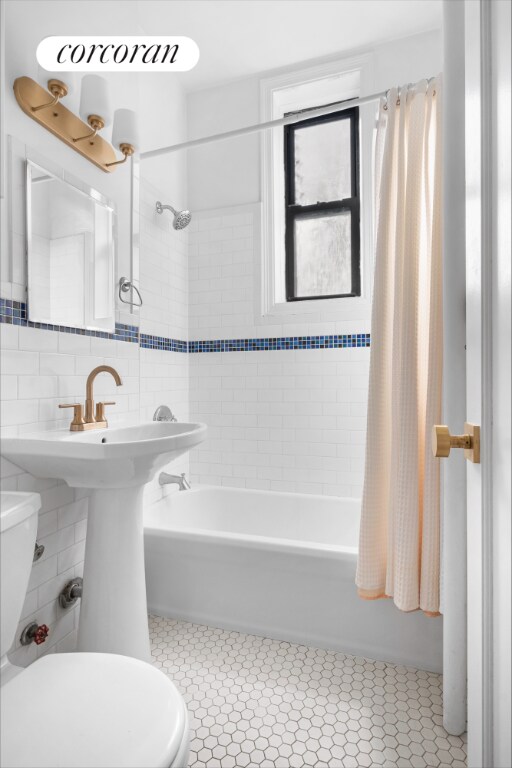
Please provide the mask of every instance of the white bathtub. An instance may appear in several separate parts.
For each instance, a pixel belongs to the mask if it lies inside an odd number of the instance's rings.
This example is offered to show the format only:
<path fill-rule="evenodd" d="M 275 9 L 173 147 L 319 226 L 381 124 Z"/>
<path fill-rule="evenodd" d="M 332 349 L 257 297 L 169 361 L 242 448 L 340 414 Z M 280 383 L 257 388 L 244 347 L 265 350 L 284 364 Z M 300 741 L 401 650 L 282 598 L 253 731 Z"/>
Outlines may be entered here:
<path fill-rule="evenodd" d="M 357 552 L 360 502 L 354 499 L 211 487 L 203 487 L 173 494 L 145 509 L 145 546 L 148 605 L 151 613 L 200 623 L 412 666 L 432 671 L 442 671 L 442 619 L 426 618 L 421 612 L 404 614 L 395 607 L 391 600 L 365 601 L 359 598 L 354 584 Z"/>

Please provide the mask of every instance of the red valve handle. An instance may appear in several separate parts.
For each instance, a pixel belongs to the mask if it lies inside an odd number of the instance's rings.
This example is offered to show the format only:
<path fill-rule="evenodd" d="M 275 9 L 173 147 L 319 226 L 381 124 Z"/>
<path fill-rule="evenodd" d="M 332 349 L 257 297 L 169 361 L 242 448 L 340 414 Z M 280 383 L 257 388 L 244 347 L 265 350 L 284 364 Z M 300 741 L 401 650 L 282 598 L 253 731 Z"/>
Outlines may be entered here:
<path fill-rule="evenodd" d="M 49 633 L 49 627 L 45 624 L 41 624 L 37 629 L 34 634 L 34 642 L 38 645 L 44 643 Z"/>

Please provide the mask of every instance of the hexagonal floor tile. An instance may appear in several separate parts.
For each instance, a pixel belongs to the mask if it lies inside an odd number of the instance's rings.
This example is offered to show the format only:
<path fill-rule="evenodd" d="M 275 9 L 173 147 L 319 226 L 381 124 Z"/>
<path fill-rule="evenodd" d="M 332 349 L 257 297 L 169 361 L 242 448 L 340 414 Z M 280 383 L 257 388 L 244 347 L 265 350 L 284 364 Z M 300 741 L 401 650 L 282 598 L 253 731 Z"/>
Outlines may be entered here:
<path fill-rule="evenodd" d="M 442 676 L 423 671 L 290 643 L 154 616 L 150 616 L 153 663 L 172 679 L 183 695 L 189 710 L 191 725 L 190 768 L 362 768 L 411 766 L 416 768 L 466 765 L 466 738 L 448 735 L 442 727 Z"/>

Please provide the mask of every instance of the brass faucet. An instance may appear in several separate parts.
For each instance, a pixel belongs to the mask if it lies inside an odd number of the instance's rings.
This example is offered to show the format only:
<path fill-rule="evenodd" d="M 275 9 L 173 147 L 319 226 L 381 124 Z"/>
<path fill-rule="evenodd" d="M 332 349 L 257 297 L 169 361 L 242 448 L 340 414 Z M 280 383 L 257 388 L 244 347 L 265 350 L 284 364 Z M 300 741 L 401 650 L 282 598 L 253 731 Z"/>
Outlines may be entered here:
<path fill-rule="evenodd" d="M 74 417 L 70 425 L 70 431 L 82 431 L 100 428 L 108 428 L 108 423 L 105 416 L 105 405 L 115 405 L 114 401 L 102 402 L 98 402 L 95 410 L 93 396 L 93 385 L 97 375 L 102 372 L 110 373 L 118 386 L 122 385 L 122 381 L 117 371 L 110 366 L 105 365 L 101 365 L 92 370 L 87 379 L 86 386 L 85 417 L 82 404 L 78 403 L 72 404 L 60 404 L 58 408 L 74 408 Z"/>

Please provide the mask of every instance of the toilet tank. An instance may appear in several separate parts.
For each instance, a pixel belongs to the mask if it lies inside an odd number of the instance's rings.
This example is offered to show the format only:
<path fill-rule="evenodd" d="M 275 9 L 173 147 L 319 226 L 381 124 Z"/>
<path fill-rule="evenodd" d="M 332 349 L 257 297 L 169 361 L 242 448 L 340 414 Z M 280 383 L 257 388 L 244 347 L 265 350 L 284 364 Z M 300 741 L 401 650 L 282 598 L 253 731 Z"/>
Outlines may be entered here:
<path fill-rule="evenodd" d="M 1 492 L 0 497 L 0 607 L 2 619 L 0 633 L 0 659 L 8 652 L 13 642 L 23 606 L 31 571 L 37 530 L 37 514 L 42 502 L 38 493 Z"/>

